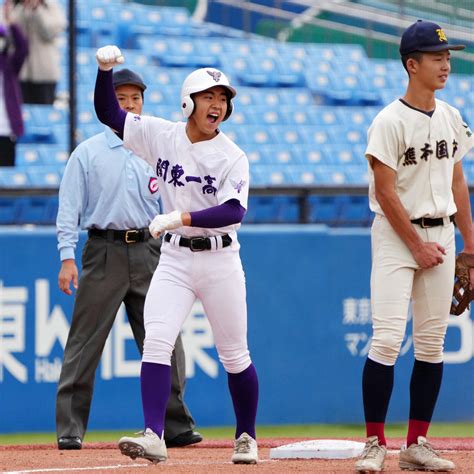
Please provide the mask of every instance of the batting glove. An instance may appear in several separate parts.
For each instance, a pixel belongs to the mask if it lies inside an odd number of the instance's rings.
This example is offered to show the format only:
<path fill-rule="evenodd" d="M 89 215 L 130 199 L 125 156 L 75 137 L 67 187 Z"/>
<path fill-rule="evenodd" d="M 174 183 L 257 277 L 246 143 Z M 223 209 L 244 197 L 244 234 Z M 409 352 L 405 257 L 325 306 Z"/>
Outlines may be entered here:
<path fill-rule="evenodd" d="M 156 239 L 165 231 L 174 229 L 182 226 L 183 224 L 181 216 L 181 211 L 174 211 L 167 214 L 160 214 L 155 217 L 150 224 L 149 227 L 150 234 Z"/>
<path fill-rule="evenodd" d="M 115 66 L 124 63 L 124 58 L 120 50 L 117 46 L 109 45 L 104 47 L 99 48 L 96 53 L 96 58 L 98 65 L 99 69 L 103 71 L 107 71 L 111 70 Z"/>

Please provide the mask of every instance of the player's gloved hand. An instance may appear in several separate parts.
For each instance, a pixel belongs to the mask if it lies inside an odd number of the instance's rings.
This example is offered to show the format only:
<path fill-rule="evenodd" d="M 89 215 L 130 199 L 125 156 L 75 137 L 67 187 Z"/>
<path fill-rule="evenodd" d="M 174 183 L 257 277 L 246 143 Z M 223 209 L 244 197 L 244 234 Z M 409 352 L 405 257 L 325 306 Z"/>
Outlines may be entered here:
<path fill-rule="evenodd" d="M 183 224 L 181 211 L 174 211 L 167 214 L 160 214 L 155 217 L 150 224 L 149 227 L 150 234 L 156 239 L 165 231 L 174 229 L 182 226 Z"/>
<path fill-rule="evenodd" d="M 107 71 L 111 70 L 115 66 L 124 63 L 124 58 L 120 50 L 117 46 L 113 45 L 108 45 L 98 49 L 96 53 L 96 58 L 98 65 L 99 69 L 103 71 Z"/>
<path fill-rule="evenodd" d="M 457 316 L 461 315 L 466 309 L 469 309 L 470 303 L 474 298 L 474 281 L 472 281 L 470 276 L 471 272 L 474 267 L 474 254 L 462 252 L 456 257 L 455 274 L 455 281 L 453 293 L 453 298 L 450 313 Z"/>

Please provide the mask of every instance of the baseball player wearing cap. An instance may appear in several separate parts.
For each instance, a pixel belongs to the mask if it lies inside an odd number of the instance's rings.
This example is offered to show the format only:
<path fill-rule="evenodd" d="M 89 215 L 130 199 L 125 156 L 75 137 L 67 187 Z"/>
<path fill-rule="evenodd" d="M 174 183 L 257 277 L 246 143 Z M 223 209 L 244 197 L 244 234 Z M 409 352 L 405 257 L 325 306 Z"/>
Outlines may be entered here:
<path fill-rule="evenodd" d="M 453 292 L 455 252 L 455 222 L 463 237 L 466 253 L 474 252 L 474 236 L 468 189 L 462 168 L 462 158 L 474 144 L 474 137 L 457 109 L 435 98 L 436 90 L 444 88 L 450 72 L 450 50 L 461 50 L 464 46 L 450 44 L 443 29 L 435 23 L 419 20 L 403 33 L 400 46 L 402 62 L 409 75 L 409 84 L 405 95 L 385 107 L 375 118 L 368 132 L 367 156 L 370 173 L 369 195 L 371 208 L 375 215 L 372 230 L 372 257 L 371 298 L 373 325 L 373 337 L 363 373 L 363 400 L 368 440 L 362 455 L 356 464 L 356 471 L 382 471 L 386 449 L 384 425 L 393 385 L 394 367 L 404 336 L 410 299 L 413 311 L 413 338 L 415 359 L 410 384 L 410 403 L 407 442 L 400 452 L 399 463 L 401 469 L 436 471 L 454 470 L 454 463 L 440 457 L 427 442 L 426 437 L 442 381 L 444 341 Z"/>
<path fill-rule="evenodd" d="M 142 400 L 145 419 L 145 430 L 140 437 L 124 437 L 118 442 L 122 453 L 132 458 L 141 457 L 157 462 L 166 460 L 167 452 L 163 437 L 164 410 L 169 393 L 170 356 L 176 337 L 196 298 L 200 298 L 212 328 L 219 357 L 228 375 L 228 382 L 237 421 L 232 462 L 237 463 L 256 463 L 258 459 L 255 429 L 258 394 L 258 379 L 248 351 L 245 277 L 240 258 L 237 231 L 247 206 L 249 183 L 249 165 L 246 155 L 218 127 L 232 112 L 232 99 L 237 94 L 222 71 L 211 68 L 195 70 L 184 81 L 181 92 L 181 107 L 187 122 L 172 122 L 154 117 L 141 117 L 118 109 L 112 89 L 111 68 L 124 60 L 117 46 L 107 46 L 96 51 L 99 67 L 95 95 L 96 112 L 100 120 L 124 135 L 124 145 L 143 157 L 156 169 L 165 214 L 157 215 L 148 228 L 153 236 L 164 235 L 161 259 L 150 285 L 145 304 L 145 325 L 146 333 L 141 373 Z"/>
<path fill-rule="evenodd" d="M 160 255 L 160 241 L 151 238 L 147 227 L 159 210 L 157 176 L 149 165 L 124 148 L 122 141 L 110 128 L 81 143 L 74 151 L 68 161 L 59 192 L 59 210 L 57 218 L 57 232 L 61 262 L 58 287 L 67 294 L 72 295 L 71 284 L 77 289 L 71 326 L 64 354 L 64 358 L 57 391 L 56 418 L 59 449 L 81 449 L 88 422 L 95 372 L 107 338 L 120 305 L 124 303 L 138 349 L 142 353 L 145 332 L 143 318 L 145 296 Z M 172 365 L 172 395 L 167 406 L 165 436 L 170 445 L 181 446 L 201 441 L 202 437 L 193 430 L 194 422 L 183 400 L 185 377 L 185 358 L 181 339 L 177 338 Z M 121 69 L 114 73 L 112 93 L 115 93 L 122 109 L 138 115 L 141 114 L 146 86 L 139 75 L 128 69 Z M 90 234 L 82 255 L 82 270 L 80 280 L 74 257 L 78 236 L 78 224 Z"/>

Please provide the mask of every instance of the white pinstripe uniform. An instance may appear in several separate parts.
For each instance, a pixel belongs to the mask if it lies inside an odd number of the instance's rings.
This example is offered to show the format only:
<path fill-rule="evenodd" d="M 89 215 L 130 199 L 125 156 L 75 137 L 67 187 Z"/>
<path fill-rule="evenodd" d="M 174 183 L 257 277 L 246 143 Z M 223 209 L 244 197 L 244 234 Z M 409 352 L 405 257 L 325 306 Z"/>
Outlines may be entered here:
<path fill-rule="evenodd" d="M 212 328 L 219 357 L 227 372 L 240 373 L 251 364 L 246 338 L 247 320 L 245 278 L 239 255 L 239 245 L 236 232 L 240 223 L 216 229 L 193 227 L 180 227 L 173 231 L 172 241 L 163 244 L 160 262 L 152 280 L 145 304 L 145 320 L 146 336 L 143 361 L 170 365 L 171 353 L 178 333 L 196 298 L 200 299 Z M 184 122 L 177 123 L 154 117 L 135 116 L 128 113 L 125 125 L 124 142 L 125 146 L 144 158 L 157 170 L 164 214 L 176 210 L 197 211 L 219 205 L 232 199 L 237 199 L 242 207 L 247 208 L 249 184 L 249 165 L 245 153 L 220 131 L 213 139 L 194 143 L 188 139 Z M 211 237 L 212 251 L 193 252 L 188 248 L 178 246 L 181 236 L 188 238 L 198 236 Z M 222 237 L 225 233 L 232 237 L 232 245 L 222 249 Z"/>
<path fill-rule="evenodd" d="M 474 136 L 462 119 L 458 110 L 440 100 L 436 100 L 436 107 L 432 116 L 411 107 L 398 99 L 390 104 L 377 115 L 368 131 L 368 143 L 366 154 L 369 161 L 369 188 L 370 208 L 376 215 L 372 228 L 372 263 L 371 290 L 373 325 L 373 337 L 369 356 L 372 360 L 387 365 L 394 365 L 404 336 L 410 297 L 413 303 L 413 326 L 415 359 L 425 362 L 436 363 L 443 361 L 443 346 L 453 289 L 455 254 L 454 226 L 448 218 L 457 212 L 451 187 L 452 187 L 454 165 L 474 146 Z M 397 172 L 396 191 L 411 220 L 423 217 L 444 218 L 444 225 L 429 228 L 413 225 L 423 241 L 437 242 L 445 248 L 447 253 L 442 264 L 428 269 L 420 269 L 412 254 L 385 217 L 381 207 L 375 198 L 374 174 L 371 166 L 371 155 Z"/>

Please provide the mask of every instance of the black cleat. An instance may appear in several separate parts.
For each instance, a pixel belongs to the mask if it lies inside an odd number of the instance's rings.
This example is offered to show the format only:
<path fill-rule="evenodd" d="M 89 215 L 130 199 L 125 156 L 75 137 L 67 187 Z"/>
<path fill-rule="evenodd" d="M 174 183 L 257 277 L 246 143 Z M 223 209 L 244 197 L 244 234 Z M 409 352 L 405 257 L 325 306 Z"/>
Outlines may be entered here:
<path fill-rule="evenodd" d="M 61 450 L 80 450 L 82 447 L 82 441 L 80 437 L 62 437 L 58 439 L 58 449 Z"/>
<path fill-rule="evenodd" d="M 191 430 L 189 430 L 175 437 L 170 440 L 165 440 L 166 446 L 170 448 L 177 447 L 183 447 L 201 442 L 203 439 L 202 435 L 198 432 Z"/>

